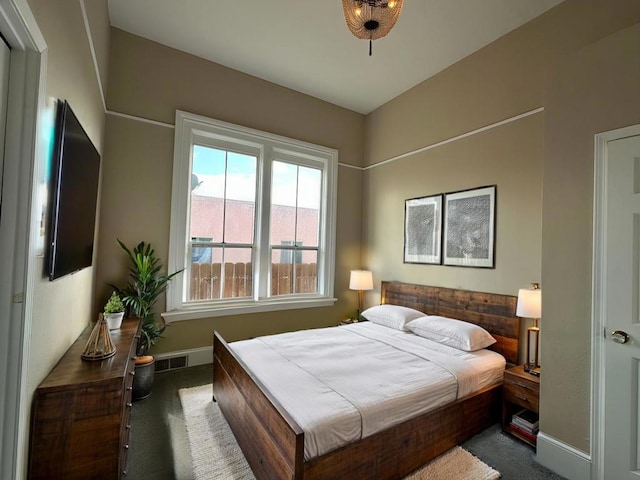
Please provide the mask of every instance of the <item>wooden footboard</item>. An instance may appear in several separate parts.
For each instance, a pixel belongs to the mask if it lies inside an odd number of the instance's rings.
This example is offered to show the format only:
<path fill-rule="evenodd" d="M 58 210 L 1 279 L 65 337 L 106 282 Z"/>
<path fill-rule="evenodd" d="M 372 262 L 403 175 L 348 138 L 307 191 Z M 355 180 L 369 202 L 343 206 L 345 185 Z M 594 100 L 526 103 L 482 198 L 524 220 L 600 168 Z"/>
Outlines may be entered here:
<path fill-rule="evenodd" d="M 304 480 L 311 480 L 357 478 L 383 480 L 396 480 L 402 478 L 441 454 L 484 430 L 498 421 L 502 385 L 495 385 L 482 391 L 390 428 L 305 463 Z"/>
<path fill-rule="evenodd" d="M 304 435 L 302 430 L 288 414 L 247 369 L 240 359 L 236 357 L 222 337 L 216 331 L 214 339 L 213 395 L 232 430 L 250 466 L 258 479 L 303 479 Z"/>

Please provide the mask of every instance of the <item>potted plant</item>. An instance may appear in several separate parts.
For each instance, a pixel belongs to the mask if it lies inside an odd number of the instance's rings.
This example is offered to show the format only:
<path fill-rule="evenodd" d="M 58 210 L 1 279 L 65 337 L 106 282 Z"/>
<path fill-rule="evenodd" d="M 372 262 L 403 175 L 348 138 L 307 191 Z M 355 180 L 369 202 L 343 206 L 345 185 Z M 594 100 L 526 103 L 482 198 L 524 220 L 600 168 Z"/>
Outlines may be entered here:
<path fill-rule="evenodd" d="M 118 294 L 114 291 L 105 305 L 104 309 L 103 316 L 107 322 L 109 330 L 115 330 L 120 328 L 125 311 L 125 307 L 120 298 Z"/>
<path fill-rule="evenodd" d="M 133 387 L 133 399 L 138 400 L 147 397 L 151 392 L 154 377 L 155 361 L 153 356 L 147 355 L 148 351 L 162 335 L 167 326 L 156 321 L 154 307 L 160 295 L 165 292 L 169 281 L 182 270 L 169 274 L 162 273 L 162 265 L 151 245 L 145 242 L 141 242 L 131 249 L 119 240 L 117 240 L 120 246 L 127 255 L 129 262 L 128 279 L 126 285 L 122 288 L 115 287 L 131 316 L 141 318 L 141 335 L 137 349 L 136 368 Z"/>

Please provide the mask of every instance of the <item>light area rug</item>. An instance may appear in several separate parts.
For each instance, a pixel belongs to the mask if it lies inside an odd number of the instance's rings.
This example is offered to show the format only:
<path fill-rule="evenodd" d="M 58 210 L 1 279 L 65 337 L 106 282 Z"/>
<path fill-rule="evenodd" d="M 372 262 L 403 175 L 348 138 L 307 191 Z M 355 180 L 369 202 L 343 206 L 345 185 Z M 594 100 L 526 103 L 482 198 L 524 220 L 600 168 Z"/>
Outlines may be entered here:
<path fill-rule="evenodd" d="M 183 409 L 193 465 L 194 480 L 254 480 L 255 478 L 217 404 L 212 401 L 212 384 L 178 390 Z M 454 447 L 403 480 L 494 480 L 500 478 L 500 473 L 460 447 Z"/>

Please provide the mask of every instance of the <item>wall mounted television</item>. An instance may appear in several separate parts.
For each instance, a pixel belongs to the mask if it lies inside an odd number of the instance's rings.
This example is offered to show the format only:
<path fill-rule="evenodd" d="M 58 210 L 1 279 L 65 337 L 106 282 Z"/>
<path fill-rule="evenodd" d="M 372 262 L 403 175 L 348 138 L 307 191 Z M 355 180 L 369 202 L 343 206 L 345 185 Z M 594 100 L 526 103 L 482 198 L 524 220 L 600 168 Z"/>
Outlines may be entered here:
<path fill-rule="evenodd" d="M 51 162 L 49 214 L 46 273 L 51 281 L 92 265 L 96 212 L 100 166 L 100 155 L 83 128 L 67 101 L 57 101 Z"/>

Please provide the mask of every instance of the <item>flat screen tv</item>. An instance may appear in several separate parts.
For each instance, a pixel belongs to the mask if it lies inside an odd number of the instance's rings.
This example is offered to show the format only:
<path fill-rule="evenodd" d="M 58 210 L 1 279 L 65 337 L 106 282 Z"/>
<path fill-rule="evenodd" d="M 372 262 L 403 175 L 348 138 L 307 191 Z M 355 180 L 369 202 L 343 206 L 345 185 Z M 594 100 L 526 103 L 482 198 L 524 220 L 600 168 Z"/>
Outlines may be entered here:
<path fill-rule="evenodd" d="M 57 101 L 50 175 L 51 182 L 46 271 L 51 281 L 92 265 L 100 163 L 100 156 L 67 101 Z"/>

